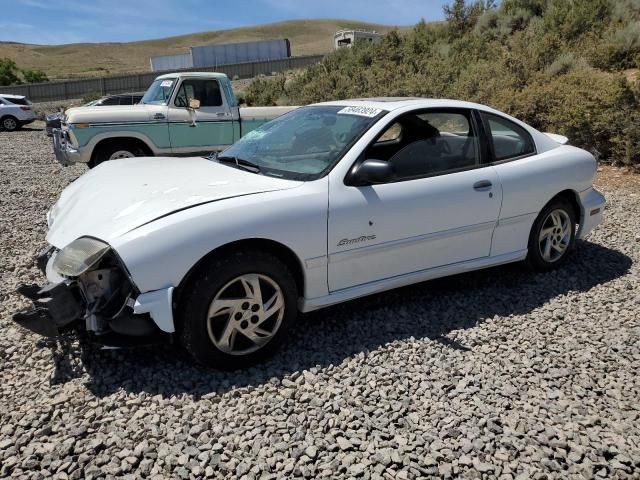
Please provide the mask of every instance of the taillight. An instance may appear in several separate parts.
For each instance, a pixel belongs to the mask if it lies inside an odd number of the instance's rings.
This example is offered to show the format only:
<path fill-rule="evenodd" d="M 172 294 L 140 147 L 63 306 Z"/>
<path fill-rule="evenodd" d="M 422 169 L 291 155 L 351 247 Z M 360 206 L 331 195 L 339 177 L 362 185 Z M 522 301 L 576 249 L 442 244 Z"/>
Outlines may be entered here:
<path fill-rule="evenodd" d="M 20 109 L 24 111 L 30 111 L 31 109 L 31 107 L 29 106 L 21 106 Z"/>

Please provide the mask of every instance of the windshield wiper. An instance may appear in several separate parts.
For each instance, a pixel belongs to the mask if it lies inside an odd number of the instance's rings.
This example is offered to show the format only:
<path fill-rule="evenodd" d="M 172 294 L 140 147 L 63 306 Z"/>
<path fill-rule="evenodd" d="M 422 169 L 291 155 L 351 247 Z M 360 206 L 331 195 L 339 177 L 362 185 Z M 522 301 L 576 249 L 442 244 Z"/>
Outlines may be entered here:
<path fill-rule="evenodd" d="M 261 171 L 260 167 L 256 164 L 247 160 L 243 159 L 233 156 L 221 156 L 219 155 L 214 158 L 221 163 L 228 163 L 235 164 L 237 168 L 241 168 L 248 171 L 255 173 L 259 173 Z"/>

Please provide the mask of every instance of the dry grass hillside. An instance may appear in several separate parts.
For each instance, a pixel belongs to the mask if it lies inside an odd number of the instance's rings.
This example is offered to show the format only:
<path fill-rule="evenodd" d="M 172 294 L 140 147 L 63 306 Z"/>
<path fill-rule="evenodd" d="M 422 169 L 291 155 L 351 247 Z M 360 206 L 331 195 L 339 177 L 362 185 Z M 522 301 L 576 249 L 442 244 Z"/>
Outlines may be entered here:
<path fill-rule="evenodd" d="M 13 58 L 21 69 L 40 69 L 46 72 L 50 79 L 58 79 L 124 73 L 149 70 L 149 57 L 156 55 L 184 53 L 193 45 L 236 42 L 278 38 L 289 38 L 293 56 L 327 53 L 333 48 L 332 37 L 334 32 L 342 28 L 363 28 L 386 33 L 395 27 L 346 20 L 327 19 L 329 20 L 299 20 L 226 30 L 204 32 L 153 40 L 123 43 L 91 43 L 60 45 L 41 45 L 10 43 L 0 43 L 0 57 Z"/>

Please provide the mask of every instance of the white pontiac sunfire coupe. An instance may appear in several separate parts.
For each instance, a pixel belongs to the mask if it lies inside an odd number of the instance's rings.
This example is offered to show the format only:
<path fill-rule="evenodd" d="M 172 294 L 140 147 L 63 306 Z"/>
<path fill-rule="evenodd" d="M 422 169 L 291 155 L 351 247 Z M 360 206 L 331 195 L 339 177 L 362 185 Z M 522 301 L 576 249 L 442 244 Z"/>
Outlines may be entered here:
<path fill-rule="evenodd" d="M 50 283 L 44 287 L 23 284 L 18 290 L 35 302 L 32 309 L 15 314 L 14 321 L 31 330 L 50 337 L 80 322 L 97 342 L 113 345 L 174 334 L 197 361 L 220 368 L 235 368 L 254 363 L 277 349 L 297 314 L 399 286 L 494 265 L 526 260 L 533 269 L 547 270 L 562 264 L 577 238 L 583 238 L 601 221 L 605 198 L 591 186 L 597 164 L 590 153 L 566 144 L 566 137 L 542 133 L 512 117 L 482 105 L 457 101 L 410 98 L 384 98 L 325 102 L 296 109 L 254 130 L 222 153 L 205 158 L 133 158 L 107 162 L 80 177 L 66 189 L 48 215 L 48 248 L 37 258 Z"/>

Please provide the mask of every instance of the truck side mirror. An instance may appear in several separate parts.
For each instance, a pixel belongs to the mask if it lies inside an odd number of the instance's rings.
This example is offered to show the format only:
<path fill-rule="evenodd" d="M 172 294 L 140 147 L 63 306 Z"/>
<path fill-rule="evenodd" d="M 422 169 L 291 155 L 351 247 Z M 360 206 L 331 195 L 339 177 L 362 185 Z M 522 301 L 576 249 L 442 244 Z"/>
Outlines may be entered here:
<path fill-rule="evenodd" d="M 201 105 L 201 104 L 200 100 L 192 98 L 189 101 L 189 108 L 195 110 L 199 109 Z"/>

